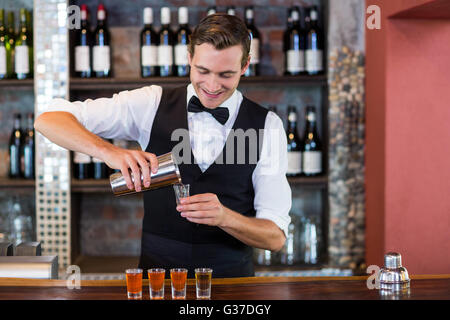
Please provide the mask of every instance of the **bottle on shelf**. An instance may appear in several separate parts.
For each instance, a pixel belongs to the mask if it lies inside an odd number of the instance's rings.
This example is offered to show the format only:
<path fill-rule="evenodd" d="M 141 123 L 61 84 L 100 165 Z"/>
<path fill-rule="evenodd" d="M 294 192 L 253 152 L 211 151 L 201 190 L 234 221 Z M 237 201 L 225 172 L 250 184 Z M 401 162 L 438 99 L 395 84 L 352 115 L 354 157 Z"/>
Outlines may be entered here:
<path fill-rule="evenodd" d="M 27 125 L 26 129 L 24 133 L 24 140 L 22 148 L 23 150 L 21 153 L 23 157 L 23 161 L 22 162 L 23 166 L 22 171 L 25 179 L 35 179 L 35 142 L 34 119 L 34 113 L 27 113 Z"/>
<path fill-rule="evenodd" d="M 9 144 L 9 178 L 22 178 L 23 176 L 22 168 L 21 163 L 21 154 L 23 142 L 23 133 L 21 129 L 21 121 L 22 119 L 21 114 L 18 113 L 14 115 L 14 124 L 12 132 L 10 137 Z"/>
<path fill-rule="evenodd" d="M 23 7 L 20 11 L 20 30 L 15 42 L 15 54 L 14 63 L 16 78 L 21 80 L 24 79 L 28 79 L 33 77 L 33 45 L 31 37 L 31 30 L 28 29 L 27 15 L 26 11 Z"/>
<path fill-rule="evenodd" d="M 244 76 L 259 76 L 259 66 L 260 36 L 258 31 L 254 24 L 254 11 L 253 6 L 249 6 L 245 8 L 245 22 L 249 31 L 251 39 L 250 56 L 251 56 L 250 60 L 250 64 L 245 73 Z"/>
<path fill-rule="evenodd" d="M 7 70 L 7 63 L 6 44 L 7 39 L 6 36 L 6 29 L 4 21 L 4 9 L 0 9 L 0 80 L 2 79 L 6 79 L 8 75 Z"/>
<path fill-rule="evenodd" d="M 316 219 L 312 217 L 304 217 L 302 220 L 302 227 L 303 227 L 301 240 L 302 244 L 301 243 L 302 253 L 302 259 L 304 263 L 309 264 L 317 264 L 319 261 L 319 255 L 320 235 Z"/>
<path fill-rule="evenodd" d="M 294 221 L 293 221 L 289 224 L 288 229 L 288 235 L 286 236 L 286 240 L 284 246 L 281 251 L 281 255 L 280 260 L 281 264 L 286 265 L 293 265 L 296 261 L 296 250 L 295 243 L 296 227 Z"/>
<path fill-rule="evenodd" d="M 234 6 L 227 6 L 226 11 L 226 12 L 228 15 L 232 15 L 234 16 L 236 15 L 236 11 Z"/>
<path fill-rule="evenodd" d="M 309 12 L 309 16 L 306 20 L 307 28 L 307 36 L 305 58 L 306 70 L 309 75 L 313 75 L 322 74 L 324 70 L 323 65 L 323 59 L 324 39 L 322 31 L 319 27 L 318 22 L 318 11 L 316 6 L 313 6 Z"/>
<path fill-rule="evenodd" d="M 295 106 L 289 106 L 288 109 L 287 135 L 288 159 L 288 163 L 287 176 L 293 177 L 301 175 L 302 171 L 302 152 L 303 144 L 298 134 L 297 123 L 297 111 Z"/>
<path fill-rule="evenodd" d="M 74 152 L 73 157 L 73 174 L 75 179 L 82 180 L 88 179 L 92 178 L 92 161 L 90 156 L 79 152 Z"/>
<path fill-rule="evenodd" d="M 15 33 L 15 23 L 14 12 L 8 12 L 7 19 L 6 31 L 5 42 L 7 65 L 7 70 L 8 78 L 13 79 L 11 78 L 15 78 L 14 69 L 14 55 L 16 34 Z"/>
<path fill-rule="evenodd" d="M 158 48 L 159 40 L 157 35 L 153 27 L 153 9 L 149 7 L 145 7 L 143 11 L 143 17 L 144 27 L 142 31 L 140 36 L 141 44 L 141 77 L 145 78 L 159 75 L 158 62 Z"/>
<path fill-rule="evenodd" d="M 283 42 L 284 47 L 285 63 L 285 75 L 299 75 L 305 72 L 305 36 L 304 32 L 301 28 L 300 23 L 300 11 L 298 7 L 292 7 L 290 10 L 290 16 L 287 23 L 288 27 L 285 32 Z"/>
<path fill-rule="evenodd" d="M 261 249 L 257 248 L 256 250 L 255 248 L 255 254 L 256 262 L 258 265 L 265 266 L 270 266 L 272 263 L 272 252 L 269 250 Z"/>
<path fill-rule="evenodd" d="M 176 71 L 177 75 L 181 77 L 185 77 L 189 75 L 188 51 L 187 47 L 189 42 L 189 37 L 191 33 L 188 23 L 188 7 L 180 7 L 178 10 L 178 14 L 179 28 L 176 34 L 176 41 L 174 50 L 175 52 L 175 61 Z"/>
<path fill-rule="evenodd" d="M 170 7 L 161 7 L 161 22 L 162 26 L 159 32 L 158 61 L 160 72 L 160 76 L 165 77 L 174 75 L 174 62 L 173 55 L 174 35 L 170 27 L 171 20 Z"/>
<path fill-rule="evenodd" d="M 302 157 L 303 159 L 302 168 L 303 174 L 307 176 L 311 176 L 320 175 L 322 172 L 322 145 L 317 132 L 316 112 L 314 106 L 306 106 L 306 122 L 304 136 L 304 140 L 302 152 L 303 153 Z"/>
<path fill-rule="evenodd" d="M 93 168 L 93 178 L 98 180 L 101 179 L 107 179 L 109 175 L 108 168 L 105 163 L 105 162 L 101 160 L 96 158 L 92 158 Z"/>
<path fill-rule="evenodd" d="M 88 16 L 88 9 L 86 5 L 82 3 L 81 8 L 81 28 L 76 31 L 74 51 L 75 76 L 81 78 L 87 78 L 91 77 L 91 70 L 92 66 L 91 62 L 92 58 L 91 59 L 92 36 L 89 23 Z"/>
<path fill-rule="evenodd" d="M 93 57 L 93 66 L 94 76 L 98 78 L 107 77 L 111 77 L 112 75 L 111 53 L 110 42 L 110 34 L 109 30 L 107 26 L 106 13 L 105 7 L 99 3 L 97 13 L 97 25 L 94 34 Z"/>
<path fill-rule="evenodd" d="M 207 16 L 210 15 L 217 13 L 217 9 L 216 6 L 211 6 L 207 8 Z"/>

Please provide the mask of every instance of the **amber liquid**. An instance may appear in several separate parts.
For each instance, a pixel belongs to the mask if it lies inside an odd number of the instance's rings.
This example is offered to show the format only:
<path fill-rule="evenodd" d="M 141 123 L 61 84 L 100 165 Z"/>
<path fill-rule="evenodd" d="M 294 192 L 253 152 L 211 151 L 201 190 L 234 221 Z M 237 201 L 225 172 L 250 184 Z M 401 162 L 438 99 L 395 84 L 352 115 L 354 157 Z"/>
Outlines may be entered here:
<path fill-rule="evenodd" d="M 197 273 L 195 274 L 196 280 L 196 290 L 197 298 L 200 299 L 209 299 L 211 295 L 211 277 L 212 277 L 211 273 L 205 273 L 207 272 L 203 273 Z"/>
<path fill-rule="evenodd" d="M 164 281 L 165 273 L 163 272 L 149 272 L 148 274 L 151 287 L 152 290 L 158 291 L 162 289 L 164 285 Z"/>
<path fill-rule="evenodd" d="M 132 296 L 138 296 L 142 294 L 142 273 L 126 273 L 127 290 L 129 297 Z"/>
<path fill-rule="evenodd" d="M 172 299 L 185 299 L 186 297 L 186 287 L 187 271 L 171 271 L 172 291 Z"/>

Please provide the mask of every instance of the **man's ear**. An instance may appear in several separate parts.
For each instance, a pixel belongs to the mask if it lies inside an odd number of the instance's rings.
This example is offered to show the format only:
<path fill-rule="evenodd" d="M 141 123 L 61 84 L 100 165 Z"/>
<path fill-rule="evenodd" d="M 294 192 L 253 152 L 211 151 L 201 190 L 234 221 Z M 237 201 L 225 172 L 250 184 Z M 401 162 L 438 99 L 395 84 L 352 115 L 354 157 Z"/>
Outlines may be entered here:
<path fill-rule="evenodd" d="M 250 58 L 251 58 L 250 54 L 249 54 L 246 64 L 241 70 L 241 76 L 244 75 L 244 74 L 248 68 L 250 64 Z"/>
<path fill-rule="evenodd" d="M 191 65 L 192 59 L 191 54 L 188 50 L 188 56 L 187 54 L 188 58 L 188 63 L 190 66 L 191 67 L 193 66 Z"/>

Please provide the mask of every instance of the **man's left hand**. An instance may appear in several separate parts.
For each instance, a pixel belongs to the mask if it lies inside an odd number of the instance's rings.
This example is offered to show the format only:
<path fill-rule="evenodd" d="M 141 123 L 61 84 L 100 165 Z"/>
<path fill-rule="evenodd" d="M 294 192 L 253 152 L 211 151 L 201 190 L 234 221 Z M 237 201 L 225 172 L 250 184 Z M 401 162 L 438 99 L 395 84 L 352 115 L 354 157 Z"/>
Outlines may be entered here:
<path fill-rule="evenodd" d="M 210 193 L 206 193 L 204 194 L 199 194 L 192 196 L 186 198 L 180 199 L 180 205 L 178 205 L 176 209 L 180 212 L 182 217 L 185 217 L 189 221 L 194 223 L 203 224 L 220 227 L 223 223 L 228 209 L 222 205 L 217 196 L 217 195 Z"/>

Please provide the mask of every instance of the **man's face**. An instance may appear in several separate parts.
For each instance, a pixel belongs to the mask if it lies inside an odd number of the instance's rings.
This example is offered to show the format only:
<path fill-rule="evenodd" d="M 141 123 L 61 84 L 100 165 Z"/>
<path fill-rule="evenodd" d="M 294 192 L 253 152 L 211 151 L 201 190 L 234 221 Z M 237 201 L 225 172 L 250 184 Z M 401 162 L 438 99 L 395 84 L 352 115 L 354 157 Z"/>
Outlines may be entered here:
<path fill-rule="evenodd" d="M 211 109 L 216 108 L 231 96 L 238 85 L 241 75 L 243 75 L 248 67 L 249 60 L 244 68 L 241 68 L 242 50 L 242 45 L 237 45 L 221 50 L 214 49 L 214 46 L 208 43 L 204 43 L 195 47 L 194 57 L 188 55 L 189 63 L 191 68 L 190 73 L 190 79 L 199 99 L 204 106 Z"/>

